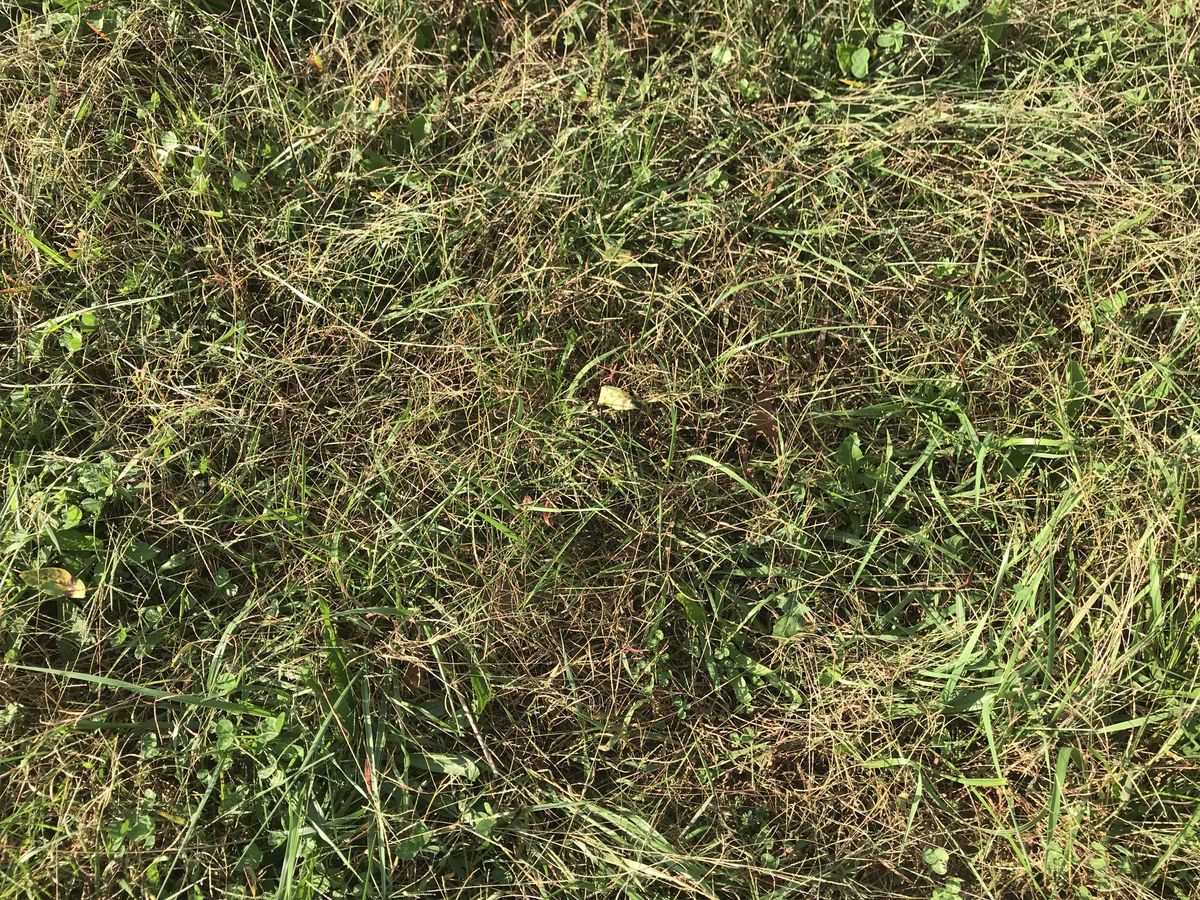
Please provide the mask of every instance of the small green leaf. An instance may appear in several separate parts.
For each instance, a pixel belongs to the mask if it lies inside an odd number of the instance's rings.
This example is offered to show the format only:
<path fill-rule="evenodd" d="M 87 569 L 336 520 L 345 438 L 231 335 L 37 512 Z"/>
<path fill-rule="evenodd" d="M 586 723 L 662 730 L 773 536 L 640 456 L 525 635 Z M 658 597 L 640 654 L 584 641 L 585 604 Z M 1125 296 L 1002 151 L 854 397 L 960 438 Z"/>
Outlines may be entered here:
<path fill-rule="evenodd" d="M 718 44 L 713 49 L 711 53 L 712 62 L 715 68 L 722 69 L 728 66 L 733 61 L 733 52 L 731 48 L 723 44 Z"/>
<path fill-rule="evenodd" d="M 83 521 L 84 515 L 83 510 L 78 506 L 71 504 L 65 508 L 62 514 L 62 518 L 60 522 L 59 528 L 64 530 L 73 528 L 77 526 Z"/>
<path fill-rule="evenodd" d="M 1122 313 L 1128 304 L 1129 300 L 1128 294 L 1123 290 L 1118 290 L 1114 295 L 1101 297 L 1097 303 L 1093 315 L 1094 324 L 1107 324 L 1117 319 Z"/>
<path fill-rule="evenodd" d="M 398 859 L 407 861 L 416 858 L 420 851 L 431 842 L 432 836 L 428 827 L 422 822 L 417 822 L 412 828 L 407 835 L 393 845 L 393 851 Z"/>
<path fill-rule="evenodd" d="M 16 702 L 9 702 L 2 708 L 0 708 L 0 728 L 8 727 L 17 721 L 21 712 L 21 708 Z"/>
<path fill-rule="evenodd" d="M 932 872 L 938 875 L 944 875 L 948 873 L 949 854 L 946 849 L 939 847 L 927 848 L 923 853 L 923 859 Z"/>
<path fill-rule="evenodd" d="M 1070 861 L 1062 846 L 1056 841 L 1052 840 L 1047 842 L 1043 858 L 1043 867 L 1046 874 L 1055 879 L 1064 877 L 1070 869 Z"/>
<path fill-rule="evenodd" d="M 161 552 L 158 548 L 139 540 L 134 540 L 126 550 L 123 561 L 127 564 L 142 565 L 156 558 Z"/>
<path fill-rule="evenodd" d="M 1071 359 L 1067 364 L 1066 369 L 1068 388 L 1066 407 L 1067 414 L 1072 419 L 1077 418 L 1090 392 L 1086 373 L 1080 363 Z"/>
<path fill-rule="evenodd" d="M 232 721 L 226 718 L 221 718 L 216 723 L 214 727 L 214 733 L 217 752 L 225 753 L 233 749 L 237 742 L 237 736 L 236 729 Z"/>
<path fill-rule="evenodd" d="M 483 837 L 489 836 L 494 829 L 498 820 L 495 815 L 485 815 L 475 818 L 473 825 L 476 832 Z"/>
<path fill-rule="evenodd" d="M 78 352 L 83 349 L 83 336 L 81 332 L 76 329 L 69 328 L 63 330 L 59 338 L 60 345 L 70 354 Z"/>
<path fill-rule="evenodd" d="M 897 49 L 901 46 L 903 39 L 903 23 L 897 21 L 877 36 L 876 42 L 879 47 L 887 49 Z"/>
<path fill-rule="evenodd" d="M 240 868 L 249 871 L 255 871 L 262 865 L 263 857 L 262 851 L 255 843 L 250 843 L 244 849 L 236 864 Z"/>
<path fill-rule="evenodd" d="M 45 20 L 48 26 L 57 31 L 63 26 L 70 26 L 73 30 L 78 24 L 79 14 L 66 12 L 52 12 L 47 15 Z"/>
<path fill-rule="evenodd" d="M 241 170 L 236 170 L 230 173 L 230 187 L 235 191 L 241 192 L 245 190 L 250 186 L 251 180 L 249 174 Z"/>
<path fill-rule="evenodd" d="M 155 152 L 161 166 L 164 165 L 172 153 L 181 145 L 178 136 L 172 131 L 166 131 L 161 134 L 159 141 L 159 146 Z"/>
<path fill-rule="evenodd" d="M 869 72 L 870 50 L 864 47 L 860 47 L 851 53 L 850 70 L 853 77 L 859 80 L 866 78 Z"/>
<path fill-rule="evenodd" d="M 841 44 L 836 47 L 836 55 L 839 66 L 844 74 L 849 74 L 852 69 L 852 60 L 853 54 L 856 48 L 852 45 Z"/>
<path fill-rule="evenodd" d="M 959 900 L 961 897 L 962 881 L 958 878 L 950 878 L 944 885 L 936 886 L 930 896 L 930 900 Z"/>

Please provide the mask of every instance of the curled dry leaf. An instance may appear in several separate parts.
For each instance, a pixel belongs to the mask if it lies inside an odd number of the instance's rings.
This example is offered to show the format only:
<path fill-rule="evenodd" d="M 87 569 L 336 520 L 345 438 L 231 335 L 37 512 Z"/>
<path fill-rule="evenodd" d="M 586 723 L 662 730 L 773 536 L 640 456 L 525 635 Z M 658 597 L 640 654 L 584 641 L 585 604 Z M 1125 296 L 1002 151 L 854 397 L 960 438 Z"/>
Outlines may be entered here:
<path fill-rule="evenodd" d="M 551 526 L 551 518 L 553 510 L 549 508 L 542 508 L 540 511 L 541 519 L 546 526 Z M 521 502 L 521 507 L 523 511 L 529 510 L 535 503 L 534 499 L 526 493 Z"/>
<path fill-rule="evenodd" d="M 609 385 L 601 385 L 599 394 L 598 403 L 602 406 L 619 411 L 630 411 L 635 409 L 635 403 L 631 395 L 621 388 Z"/>
<path fill-rule="evenodd" d="M 19 573 L 22 580 L 28 585 L 35 588 L 44 594 L 54 597 L 67 597 L 80 600 L 86 596 L 86 586 L 82 581 L 76 578 L 66 569 L 55 567 L 41 567 L 23 571 Z"/>

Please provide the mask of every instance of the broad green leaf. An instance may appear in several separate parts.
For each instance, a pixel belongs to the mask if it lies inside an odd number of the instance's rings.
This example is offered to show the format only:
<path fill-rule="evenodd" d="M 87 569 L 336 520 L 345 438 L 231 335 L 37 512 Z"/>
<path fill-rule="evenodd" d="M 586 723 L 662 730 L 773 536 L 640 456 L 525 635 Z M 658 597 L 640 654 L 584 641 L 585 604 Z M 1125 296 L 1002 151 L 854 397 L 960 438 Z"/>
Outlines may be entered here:
<path fill-rule="evenodd" d="M 689 597 L 682 592 L 677 592 L 676 598 L 683 608 L 685 616 L 689 623 L 698 628 L 706 625 L 711 617 L 707 612 L 705 606 L 698 601 Z"/>
<path fill-rule="evenodd" d="M 805 629 L 805 622 L 803 616 L 795 613 L 787 613 L 775 621 L 773 628 L 773 635 L 778 638 L 791 638 Z"/>
<path fill-rule="evenodd" d="M 418 114 L 411 119 L 408 126 L 410 140 L 414 144 L 418 143 L 424 139 L 428 132 L 428 120 L 424 115 Z"/>
<path fill-rule="evenodd" d="M 430 772 L 463 778 L 471 782 L 479 777 L 480 771 L 475 761 L 466 756 L 459 754 L 427 753 L 421 755 L 413 756 L 410 761 L 411 767 Z"/>
<path fill-rule="evenodd" d="M 418 821 L 409 828 L 402 839 L 394 842 L 392 849 L 398 859 L 407 861 L 413 859 L 432 841 L 432 834 L 427 826 L 422 822 Z"/>

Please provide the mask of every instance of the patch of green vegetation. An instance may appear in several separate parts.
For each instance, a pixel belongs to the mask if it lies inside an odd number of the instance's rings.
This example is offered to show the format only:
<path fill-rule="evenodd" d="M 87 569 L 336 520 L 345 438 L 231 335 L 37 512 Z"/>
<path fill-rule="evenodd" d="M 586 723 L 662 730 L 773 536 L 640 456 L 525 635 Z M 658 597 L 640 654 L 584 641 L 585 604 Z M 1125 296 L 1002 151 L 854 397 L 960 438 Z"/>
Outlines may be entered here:
<path fill-rule="evenodd" d="M 1200 337 L 1197 4 L 934 0 L 517 2 L 23 0 L 0 17 L 0 898 L 35 897 L 995 897 L 1194 897 L 1200 888 Z"/>

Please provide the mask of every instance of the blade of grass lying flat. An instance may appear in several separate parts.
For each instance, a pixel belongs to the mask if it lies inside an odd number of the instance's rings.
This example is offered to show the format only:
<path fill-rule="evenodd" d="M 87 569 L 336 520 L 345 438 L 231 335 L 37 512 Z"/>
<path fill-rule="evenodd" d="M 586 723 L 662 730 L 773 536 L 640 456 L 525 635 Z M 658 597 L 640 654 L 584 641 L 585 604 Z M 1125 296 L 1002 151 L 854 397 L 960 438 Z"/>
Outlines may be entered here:
<path fill-rule="evenodd" d="M 1049 842 L 1054 840 L 1054 835 L 1062 803 L 1065 787 L 1068 766 L 1073 758 L 1079 756 L 1078 751 L 1073 747 L 1067 746 L 1059 749 L 1057 756 L 1049 806 L 1047 830 Z"/>
<path fill-rule="evenodd" d="M 802 335 L 857 330 L 861 330 L 854 326 L 815 326 L 800 329 L 777 331 L 726 349 L 719 354 L 714 361 L 714 365 L 720 365 L 742 353 L 768 342 Z"/>
<path fill-rule="evenodd" d="M 1156 876 L 1170 861 L 1188 841 L 1194 840 L 1197 828 L 1200 823 L 1200 806 L 1193 813 L 1189 819 L 1180 829 L 1160 858 L 1158 859 L 1150 873 L 1151 877 Z"/>
<path fill-rule="evenodd" d="M 189 843 L 199 821 L 220 780 L 221 768 L 223 764 L 219 764 L 216 770 L 210 773 L 205 791 L 189 817 L 185 830 L 172 857 L 161 882 L 157 897 L 164 898 L 169 884 L 171 884 L 170 877 Z"/>
<path fill-rule="evenodd" d="M 0 218 L 12 229 L 23 238 L 35 249 L 56 265 L 67 270 L 71 269 L 70 263 L 52 247 L 39 238 L 36 234 L 22 226 L 5 211 L 0 208 Z"/>
<path fill-rule="evenodd" d="M 594 849 L 602 854 L 607 862 L 625 869 L 634 875 L 645 876 L 653 880 L 670 884 L 691 894 L 707 897 L 713 896 L 704 879 L 702 871 L 674 849 L 668 840 L 637 814 L 620 814 L 600 804 L 587 801 L 578 801 L 577 811 L 601 831 L 617 838 L 610 844 L 597 844 Z M 635 857 L 648 852 L 661 859 L 660 866 L 650 865 Z M 581 843 L 581 849 L 590 853 L 593 849 Z M 623 852 L 622 844 L 629 849 Z"/>
<path fill-rule="evenodd" d="M 703 454 L 691 454 L 685 460 L 703 463 L 726 475 L 750 492 L 761 499 L 769 501 L 769 498 L 732 468 Z"/>
<path fill-rule="evenodd" d="M 272 713 L 254 705 L 191 694 L 176 694 L 114 678 L 54 668 L 30 666 L 19 664 L 8 664 L 14 669 L 33 673 L 49 675 L 67 680 L 91 684 L 116 690 L 121 690 L 154 700 L 260 717 L 270 717 Z"/>

